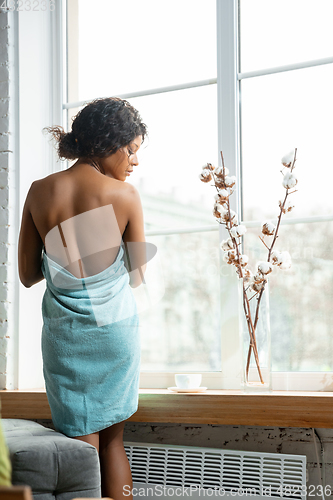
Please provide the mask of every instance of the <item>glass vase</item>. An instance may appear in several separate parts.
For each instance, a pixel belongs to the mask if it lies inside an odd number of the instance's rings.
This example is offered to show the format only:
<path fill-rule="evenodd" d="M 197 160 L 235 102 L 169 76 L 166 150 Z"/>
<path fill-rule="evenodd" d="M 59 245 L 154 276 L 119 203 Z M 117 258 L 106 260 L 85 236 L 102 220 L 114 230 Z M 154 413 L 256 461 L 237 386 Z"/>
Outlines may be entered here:
<path fill-rule="evenodd" d="M 270 328 L 269 305 L 269 291 L 267 282 L 263 292 L 254 295 L 255 292 L 247 292 L 247 298 L 244 297 L 243 280 L 239 280 L 239 300 L 241 360 L 241 385 L 243 392 L 250 393 L 267 393 L 271 392 L 271 342 Z M 247 313 L 249 320 L 245 317 Z M 250 316 L 247 312 L 250 311 Z"/>

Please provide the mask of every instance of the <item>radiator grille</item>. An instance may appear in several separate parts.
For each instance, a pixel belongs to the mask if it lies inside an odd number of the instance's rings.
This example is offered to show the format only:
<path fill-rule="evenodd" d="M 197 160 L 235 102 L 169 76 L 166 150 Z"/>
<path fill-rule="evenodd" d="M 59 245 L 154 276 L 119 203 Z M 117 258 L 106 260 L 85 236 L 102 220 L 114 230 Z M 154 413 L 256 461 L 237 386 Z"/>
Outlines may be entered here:
<path fill-rule="evenodd" d="M 261 496 L 263 491 L 267 492 L 266 496 L 295 499 L 304 497 L 306 481 L 306 457 L 301 455 L 278 454 L 247 452 L 209 448 L 188 447 L 176 445 L 165 445 L 125 442 L 125 449 L 131 467 L 133 482 L 148 484 L 189 487 L 194 484 L 203 489 L 214 488 L 223 488 L 226 492 L 237 489 L 251 489 L 251 494 Z"/>

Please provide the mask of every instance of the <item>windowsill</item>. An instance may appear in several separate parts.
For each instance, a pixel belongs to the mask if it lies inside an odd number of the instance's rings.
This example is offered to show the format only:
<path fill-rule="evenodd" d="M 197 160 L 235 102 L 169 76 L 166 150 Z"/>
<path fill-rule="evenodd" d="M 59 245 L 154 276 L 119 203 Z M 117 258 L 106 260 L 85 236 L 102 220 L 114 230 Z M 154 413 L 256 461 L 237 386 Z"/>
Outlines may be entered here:
<path fill-rule="evenodd" d="M 139 407 L 137 412 L 127 420 L 135 422 L 190 423 L 199 424 L 234 425 L 274 426 L 281 427 L 306 427 L 333 428 L 332 398 L 333 392 L 317 392 L 275 391 L 270 394 L 245 394 L 240 391 L 224 390 L 208 390 L 204 393 L 173 393 L 166 389 L 139 389 Z M 51 414 L 46 395 L 45 389 L 0 391 L 0 396 L 2 409 L 1 413 L 3 418 L 41 419 L 51 419 Z"/>

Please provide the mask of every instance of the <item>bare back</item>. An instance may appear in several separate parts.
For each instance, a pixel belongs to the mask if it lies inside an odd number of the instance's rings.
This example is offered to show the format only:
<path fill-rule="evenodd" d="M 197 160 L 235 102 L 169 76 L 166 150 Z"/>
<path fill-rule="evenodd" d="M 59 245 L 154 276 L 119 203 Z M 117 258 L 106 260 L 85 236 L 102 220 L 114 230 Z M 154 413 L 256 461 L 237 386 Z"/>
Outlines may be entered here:
<path fill-rule="evenodd" d="M 31 214 L 37 229 L 44 243 L 47 255 L 64 267 L 72 274 L 79 278 L 95 275 L 101 272 L 113 263 L 117 255 L 129 219 L 130 197 L 130 190 L 132 185 L 103 175 L 88 164 L 78 164 L 64 171 L 49 175 L 43 179 L 37 181 L 30 207 Z"/>

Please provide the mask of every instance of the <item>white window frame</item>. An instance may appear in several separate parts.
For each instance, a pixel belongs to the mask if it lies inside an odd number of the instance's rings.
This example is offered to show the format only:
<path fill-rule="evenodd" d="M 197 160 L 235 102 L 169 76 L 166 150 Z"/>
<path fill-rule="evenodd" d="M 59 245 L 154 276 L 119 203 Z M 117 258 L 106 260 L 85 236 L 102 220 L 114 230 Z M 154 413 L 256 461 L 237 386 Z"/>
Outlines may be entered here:
<path fill-rule="evenodd" d="M 222 149 L 226 165 L 232 174 L 241 180 L 241 146 L 240 123 L 241 110 L 240 105 L 240 89 L 241 81 L 246 78 L 254 78 L 269 74 L 295 70 L 333 63 L 333 57 L 244 73 L 239 73 L 239 0 L 216 0 L 217 26 L 217 78 L 160 88 L 118 95 L 123 98 L 130 98 L 168 92 L 213 84 L 217 84 L 218 108 L 218 154 Z M 206 386 L 212 389 L 238 389 L 240 385 L 240 351 L 238 331 L 238 282 L 235 274 L 234 286 L 229 288 L 228 293 L 232 300 L 233 307 L 228 307 L 228 312 L 224 311 L 221 327 L 221 346 L 222 372 L 204 372 L 202 385 Z M 322 384 L 323 372 L 273 372 L 272 379 L 273 390 L 297 390 L 316 391 L 325 390 Z M 140 379 L 140 388 L 164 388 L 174 384 L 174 373 L 168 372 L 141 372 Z M 226 237 L 224 226 L 212 222 L 209 226 L 174 228 L 159 230 L 146 230 L 146 237 L 158 235 L 215 231 L 219 231 L 220 241 Z M 282 221 L 282 224 L 295 224 L 333 220 L 333 214 L 320 217 L 295 218 Z M 63 123 L 65 128 L 67 123 L 67 112 L 72 108 L 79 107 L 90 101 L 86 100 L 75 102 L 63 102 Z M 237 213 L 242 214 L 241 193 L 241 181 L 235 195 L 231 201 L 232 207 Z M 249 227 L 260 227 L 260 221 L 242 221 Z M 225 286 L 222 275 L 220 281 L 221 290 Z"/>

